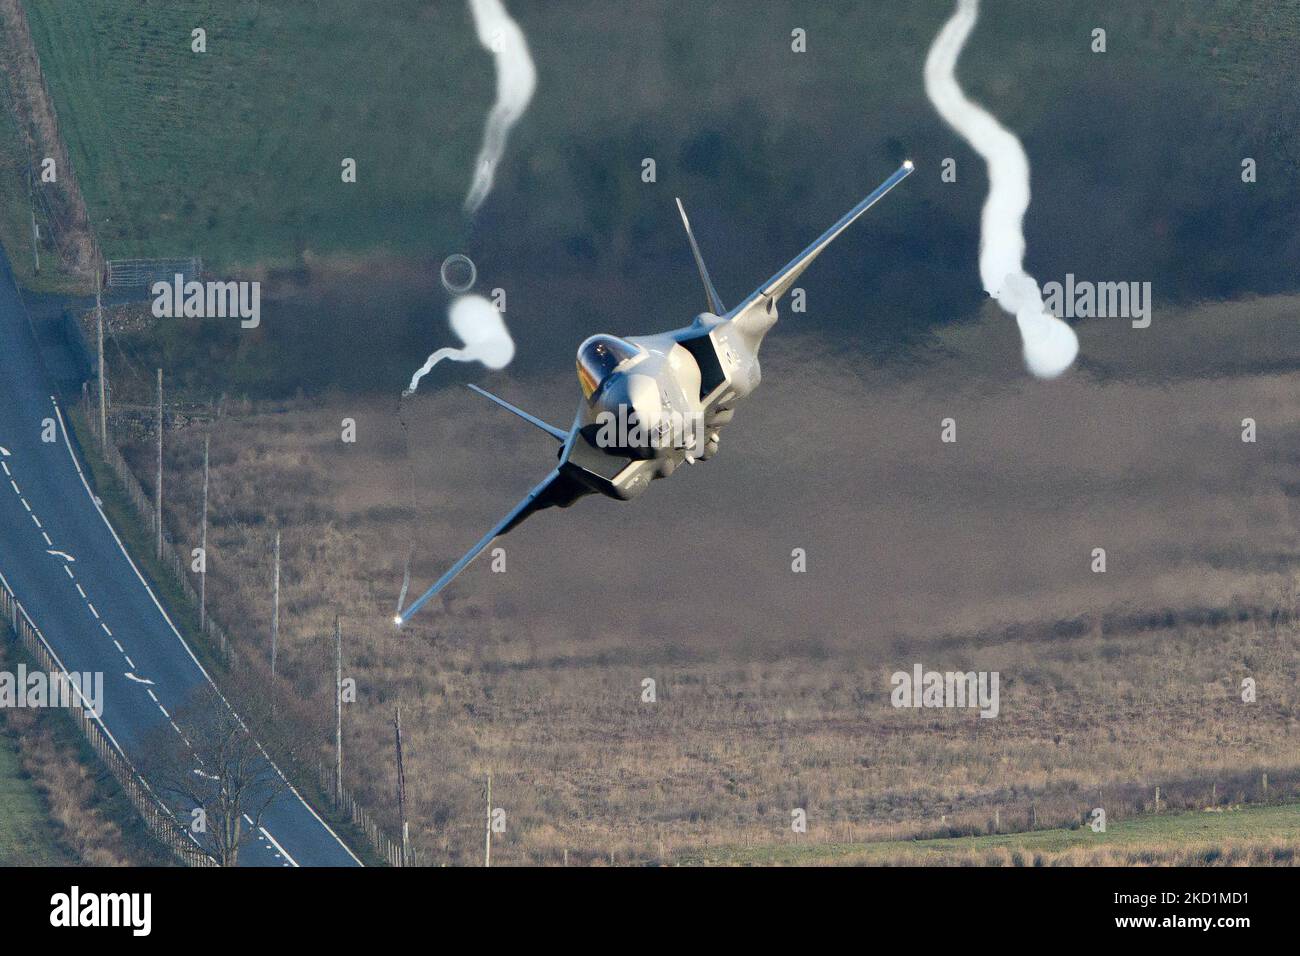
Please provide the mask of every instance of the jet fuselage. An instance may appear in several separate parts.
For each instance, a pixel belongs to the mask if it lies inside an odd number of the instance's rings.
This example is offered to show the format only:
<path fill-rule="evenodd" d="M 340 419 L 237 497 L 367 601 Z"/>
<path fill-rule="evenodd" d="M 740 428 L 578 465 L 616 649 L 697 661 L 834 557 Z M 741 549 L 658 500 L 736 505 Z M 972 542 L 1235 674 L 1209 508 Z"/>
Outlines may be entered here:
<path fill-rule="evenodd" d="M 641 494 L 652 480 L 669 476 L 682 464 L 710 459 L 718 450 L 721 428 L 732 420 L 735 404 L 754 390 L 762 379 L 757 350 L 766 327 L 742 332 L 735 321 L 702 312 L 690 326 L 664 333 L 620 339 L 633 352 L 611 370 L 579 404 L 570 441 L 561 452 L 562 471 L 598 493 L 625 500 Z M 579 349 L 579 370 L 582 379 L 583 352 L 612 337 L 595 335 Z M 765 312 L 767 328 L 775 321 L 775 305 Z"/>

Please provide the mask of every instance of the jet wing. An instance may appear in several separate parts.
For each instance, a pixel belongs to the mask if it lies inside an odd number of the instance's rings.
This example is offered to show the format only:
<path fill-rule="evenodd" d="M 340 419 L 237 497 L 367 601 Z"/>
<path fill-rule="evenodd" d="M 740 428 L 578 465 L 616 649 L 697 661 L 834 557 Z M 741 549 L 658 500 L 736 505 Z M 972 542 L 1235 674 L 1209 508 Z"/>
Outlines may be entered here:
<path fill-rule="evenodd" d="M 908 160 L 876 189 L 853 208 L 802 252 L 723 317 L 734 321 L 749 311 L 767 312 L 770 303 L 775 302 L 792 287 L 802 273 L 821 252 L 850 225 L 913 171 L 913 164 Z"/>
<path fill-rule="evenodd" d="M 507 533 L 536 511 L 554 505 L 564 506 L 571 503 L 585 491 L 556 468 L 487 533 L 422 595 L 395 619 L 395 623 L 399 626 L 405 623 L 427 602 L 447 586 L 486 548 L 497 538 Z"/>

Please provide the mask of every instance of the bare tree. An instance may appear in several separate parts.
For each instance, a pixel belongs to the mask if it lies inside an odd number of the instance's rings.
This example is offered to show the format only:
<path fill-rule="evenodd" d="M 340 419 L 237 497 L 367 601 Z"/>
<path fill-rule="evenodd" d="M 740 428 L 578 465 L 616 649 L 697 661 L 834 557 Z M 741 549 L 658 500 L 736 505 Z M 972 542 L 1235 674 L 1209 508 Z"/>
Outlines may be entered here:
<path fill-rule="evenodd" d="M 162 799 L 173 809 L 179 820 L 222 866 L 237 866 L 241 848 L 255 838 L 267 810 L 288 787 L 243 724 L 214 688 L 205 683 L 196 689 L 187 705 L 171 715 L 175 727 L 165 723 L 152 732 L 142 773 Z"/>

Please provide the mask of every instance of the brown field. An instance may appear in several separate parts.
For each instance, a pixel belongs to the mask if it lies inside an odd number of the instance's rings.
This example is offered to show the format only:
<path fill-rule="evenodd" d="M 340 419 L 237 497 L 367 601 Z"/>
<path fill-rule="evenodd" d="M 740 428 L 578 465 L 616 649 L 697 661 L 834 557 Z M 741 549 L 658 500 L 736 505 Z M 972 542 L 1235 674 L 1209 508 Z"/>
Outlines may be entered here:
<path fill-rule="evenodd" d="M 546 511 L 506 538 L 507 572 L 496 574 L 485 557 L 400 634 L 390 625 L 409 552 L 414 597 L 546 471 L 552 451 L 547 438 L 457 386 L 459 367 L 407 402 L 336 394 L 278 404 L 225 400 L 219 417 L 189 416 L 166 433 L 168 522 L 187 548 L 197 543 L 202 435 L 212 433 L 211 608 L 233 633 L 244 669 L 265 669 L 269 642 L 272 532 L 283 530 L 281 676 L 273 692 L 330 746 L 333 615 L 344 616 L 346 675 L 357 678 L 360 699 L 345 712 L 345 780 L 397 832 L 392 712 L 402 704 L 411 831 L 422 862 L 472 863 L 482 857 L 485 774 L 508 820 L 495 863 L 633 861 L 688 855 L 705 847 L 782 844 L 793 807 L 807 808 L 813 843 L 972 833 L 1073 824 L 1100 799 L 1114 821 L 1149 811 L 1158 785 L 1163 809 L 1295 798 L 1300 778 L 1294 454 L 1300 410 L 1292 298 L 1201 307 L 1132 337 L 1081 323 L 1084 366 L 1051 387 L 1023 380 L 1009 322 L 993 319 L 939 336 L 927 365 L 855 366 L 818 353 L 818 344 L 789 327 L 765 352 L 765 384 L 726 434 L 719 459 L 660 484 L 634 505 L 587 499 L 568 512 Z M 918 662 L 937 670 L 999 670 L 1002 716 L 890 707 L 889 674 Z M 561 425 L 570 419 L 573 389 L 566 369 L 543 383 L 475 375 L 486 386 Z M 120 412 L 115 425 L 132 465 L 149 486 L 153 452 L 146 418 Z M 939 443 L 939 420 L 957 418 L 958 443 Z M 1259 443 L 1240 442 L 1241 418 L 1258 419 Z M 1107 574 L 1089 571 L 1091 548 L 1107 548 Z M 790 573 L 792 548 L 808 550 L 808 573 Z M 1242 678 L 1258 681 L 1258 703 L 1240 702 Z M 356 445 L 338 440 L 345 417 L 358 422 Z M 642 679 L 656 680 L 658 702 L 641 702 Z"/>

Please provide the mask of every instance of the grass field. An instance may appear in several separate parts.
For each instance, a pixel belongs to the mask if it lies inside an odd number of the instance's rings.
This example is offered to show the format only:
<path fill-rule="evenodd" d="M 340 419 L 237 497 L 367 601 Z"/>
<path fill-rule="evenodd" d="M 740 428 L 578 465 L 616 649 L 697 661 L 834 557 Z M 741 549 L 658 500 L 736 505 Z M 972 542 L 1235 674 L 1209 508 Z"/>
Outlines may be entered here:
<path fill-rule="evenodd" d="M 396 0 L 373 10 L 346 0 L 274 3 L 263 0 L 180 0 L 158 5 L 126 0 L 24 0 L 32 30 L 99 239 L 109 256 L 197 254 L 217 268 L 295 262 L 311 254 L 403 254 L 440 259 L 472 234 L 460 208 L 494 88 L 492 61 L 477 41 L 463 1 Z M 595 258 L 622 263 L 678 251 L 679 236 L 656 227 L 671 220 L 670 191 L 643 188 L 638 176 L 642 156 L 658 158 L 661 184 L 728 212 L 777 246 L 839 212 L 841 198 L 909 151 L 923 169 L 958 149 L 927 106 L 919 79 L 920 61 L 950 3 L 640 3 L 509 3 L 528 34 L 539 75 L 538 93 L 512 138 L 495 199 L 472 228 L 480 252 L 514 275 L 549 272 L 562 253 L 569 269 Z M 1060 194 L 1088 198 L 1099 185 L 1076 166 L 1080 150 L 1096 151 L 1100 174 L 1125 217 L 1084 226 L 1091 215 L 1076 207 L 1050 215 L 1051 195 L 1036 198 L 1041 253 L 1053 241 L 1076 263 L 1106 244 L 1148 270 L 1182 267 L 1204 209 L 1224 209 L 1228 238 L 1272 262 L 1278 237 L 1242 228 L 1210 170 L 1236 167 L 1245 143 L 1269 170 L 1296 169 L 1296 124 L 1263 120 L 1290 108 L 1297 67 L 1284 52 L 1298 25 L 1295 11 L 1272 4 L 1209 0 L 1173 7 L 1116 2 L 1053 6 L 1021 0 L 988 6 L 962 66 L 975 94 L 995 101 Z M 910 215 L 914 231 L 952 231 L 952 220 L 974 222 L 983 174 L 974 174 L 969 191 L 928 189 Z M 1180 239 L 1178 250 L 1153 242 L 1144 219 L 1157 208 Z M 1287 203 L 1283 178 L 1263 175 L 1253 194 Z M 1103 57 L 1088 52 L 1089 31 L 1100 22 L 1110 30 L 1111 48 Z M 791 26 L 806 28 L 812 43 L 803 57 L 789 51 Z M 1265 266 L 1216 263 L 1231 284 Z M 358 183 L 340 182 L 342 158 L 358 159 Z M 744 252 L 716 241 L 719 271 Z M 191 52 L 191 30 L 207 30 L 207 53 Z M 928 207 L 958 194 L 959 215 Z M 1124 175 L 1135 168 L 1167 170 L 1157 179 Z M 932 277 L 908 287 L 914 298 L 934 284 Z"/>
<path fill-rule="evenodd" d="M 798 842 L 793 839 L 784 845 L 742 847 L 726 846 L 676 857 L 672 862 L 687 865 L 1019 865 L 1090 864 L 1113 865 L 1295 865 L 1300 854 L 1300 804 L 1206 811 L 1150 814 L 1108 825 L 1105 832 L 1094 832 L 1090 827 L 993 834 L 959 838 L 850 844 Z"/>
<path fill-rule="evenodd" d="M 472 162 L 476 131 L 492 95 L 491 63 L 479 50 L 447 39 L 468 36 L 468 13 L 461 4 L 389 3 L 380 17 L 346 0 L 311 3 L 204 0 L 142 5 L 131 0 L 91 0 L 83 5 L 33 0 L 25 5 L 58 108 L 65 138 L 80 174 L 102 243 L 110 256 L 198 254 L 216 266 L 292 260 L 303 251 L 330 252 L 427 245 L 430 221 L 447 221 L 460 204 L 459 185 Z M 340 163 L 347 156 L 358 161 L 358 183 L 342 184 Z M 207 30 L 207 53 L 191 52 L 191 30 Z"/>
<path fill-rule="evenodd" d="M 341 613 L 359 700 L 345 713 L 345 779 L 395 833 L 392 706 L 402 702 L 412 835 L 424 861 L 474 863 L 482 850 L 481 788 L 488 771 L 510 822 L 493 855 L 501 864 L 699 859 L 717 846 L 771 847 L 788 829 L 790 807 L 809 807 L 817 845 L 954 832 L 1073 822 L 1103 787 L 1115 834 L 1145 823 L 1154 785 L 1175 809 L 1257 800 L 1267 771 L 1277 799 L 1295 799 L 1300 767 L 1296 714 L 1295 496 L 1288 466 L 1297 432 L 1293 303 L 1278 297 L 1177 314 L 1171 301 L 1293 288 L 1297 256 L 1295 58 L 1282 55 L 1300 20 L 1291 8 L 1210 0 L 1188 5 L 990 3 L 961 70 L 1021 135 L 1035 164 L 1029 259 L 1089 275 L 1152 278 L 1168 311 L 1141 340 L 1101 323 L 1079 324 L 1085 364 L 1049 391 L 1024 381 L 1008 323 L 980 323 L 975 259 L 984 174 L 932 113 L 917 80 L 925 48 L 950 4 L 510 4 L 534 40 L 539 96 L 514 134 L 497 191 L 472 229 L 458 210 L 493 83 L 461 3 L 394 3 L 372 17 L 343 2 L 26 2 L 84 191 L 108 255 L 199 254 L 219 270 L 372 255 L 325 275 L 280 275 L 257 334 L 189 320 L 113 334 L 110 376 L 124 451 L 149 486 L 154 445 L 147 414 L 155 366 L 167 370 L 169 394 L 202 403 L 228 396 L 213 438 L 209 597 L 248 670 L 329 748 L 331 624 Z M 842 201 L 907 153 L 919 162 L 906 194 L 873 215 L 852 254 L 818 263 L 819 307 L 764 348 L 772 377 L 706 479 L 693 469 L 635 511 L 599 501 L 537 518 L 509 540 L 509 575 L 478 565 L 400 634 L 389 624 L 408 554 L 415 588 L 432 579 L 530 484 L 550 449 L 449 386 L 397 407 L 411 356 L 427 354 L 440 293 L 426 261 L 471 244 L 485 285 L 507 284 L 521 354 L 511 372 L 484 382 L 550 419 L 572 414 L 571 349 L 594 330 L 645 331 L 647 303 L 684 318 L 700 299 L 670 197 L 686 196 L 725 299 L 842 213 Z M 1003 718 L 894 711 L 887 703 L 888 669 L 917 659 L 1007 674 Z M 197 542 L 203 416 L 166 435 L 166 519 L 187 548 Z M 284 534 L 279 678 L 266 674 L 273 529 Z M 893 365 L 855 348 L 827 357 L 817 326 L 873 336 Z M 1248 412 L 1271 423 L 1258 447 L 1240 443 L 1236 423 Z M 963 442 L 940 448 L 933 424 L 960 408 Z M 1101 539 L 1112 552 L 1111 572 L 1093 576 L 1082 558 Z M 1237 170 L 1248 153 L 1269 173 L 1243 193 Z M 900 344 L 945 325 L 914 366 Z M 1090 55 L 1086 38 L 1100 20 L 1110 31 L 1111 53 Z M 1260 678 L 1260 706 L 1243 706 L 1237 684 L 1247 674 Z M 636 174 L 643 156 L 659 158 L 660 184 L 644 188 Z M 810 574 L 788 573 L 794 545 L 810 545 Z M 951 189 L 933 172 L 951 154 L 964 171 Z M 791 25 L 809 29 L 808 57 L 790 54 Z M 343 155 L 358 156 L 360 183 L 339 183 Z M 1097 850 L 1060 843 L 1037 852 L 1081 858 Z M 207 27 L 209 53 L 189 52 L 190 29 Z M 338 442 L 343 417 L 360 424 L 355 446 Z M 660 681 L 656 707 L 639 701 L 645 677 Z M 629 558 L 622 532 L 644 544 Z"/>
<path fill-rule="evenodd" d="M 264 325 L 254 333 L 217 321 L 174 326 L 150 344 L 173 382 L 254 398 L 399 387 L 444 335 L 436 263 L 453 251 L 472 254 L 484 289 L 506 288 L 523 371 L 570 358 L 575 345 L 592 332 L 639 333 L 649 298 L 666 315 L 689 317 L 701 303 L 671 197 L 686 201 L 724 301 L 731 301 L 837 217 L 907 153 L 919 171 L 854 237 L 855 251 L 819 261 L 813 307 L 801 323 L 852 330 L 872 355 L 896 355 L 939 325 L 973 318 L 983 298 L 975 268 L 983 166 L 935 116 L 918 81 L 926 47 L 951 4 L 758 2 L 509 4 L 529 36 L 540 79 L 533 103 L 513 133 L 494 193 L 471 224 L 460 209 L 494 87 L 491 59 L 475 39 L 463 1 L 385 3 L 382 15 L 343 0 L 304 3 L 100 0 L 24 2 L 85 200 L 106 256 L 199 254 L 212 270 L 263 278 Z M 1300 27 L 1300 13 L 1274 4 L 1210 0 L 1159 6 L 1115 1 L 1055 5 L 1009 0 L 987 5 L 960 71 L 970 90 L 1020 134 L 1033 161 L 1034 199 L 1026 222 L 1031 272 L 1152 280 L 1163 308 L 1176 301 L 1290 291 L 1300 250 L 1300 207 L 1291 200 L 1300 163 L 1300 67 L 1285 53 Z M 0 184 L 0 225 L 11 260 L 26 269 L 25 183 Z M 1109 52 L 1092 55 L 1086 41 L 1097 22 L 1109 29 Z M 1256 158 L 1262 175 L 1247 189 L 1238 177 L 1242 155 Z M 791 23 L 809 30 L 808 54 L 789 51 Z M 961 164 L 957 183 L 941 183 L 938 163 L 951 156 Z M 341 157 L 358 159 L 358 183 L 340 182 Z M 207 29 L 208 53 L 190 52 L 190 30 Z M 642 157 L 658 160 L 656 184 L 639 180 Z"/>
<path fill-rule="evenodd" d="M 498 863 L 648 862 L 721 845 L 767 846 L 789 832 L 789 809 L 807 807 L 818 844 L 946 835 L 1076 823 L 1102 790 L 1113 825 L 1146 816 L 1160 786 L 1162 806 L 1176 810 L 1296 798 L 1300 782 L 1294 546 L 1297 515 L 1286 460 L 1298 434 L 1295 373 L 1268 371 L 1297 300 L 1289 297 L 1212 306 L 1166 321 L 1138 344 L 1108 336 L 1101 322 L 1078 325 L 1094 369 L 1044 388 L 987 386 L 1011 378 L 1016 355 L 989 343 L 1008 330 L 992 323 L 948 335 L 934 365 L 868 370 L 819 365 L 821 402 L 810 406 L 797 372 L 814 346 L 792 327 L 764 346 L 770 375 L 714 465 L 685 472 L 630 506 L 595 500 L 541 514 L 505 540 L 506 574 L 480 561 L 400 632 L 391 623 L 409 554 L 412 595 L 433 579 L 528 487 L 553 452 L 539 436 L 450 383 L 406 402 L 341 393 L 274 403 L 229 399 L 215 422 L 205 407 L 188 409 L 165 434 L 165 509 L 183 550 L 197 543 L 204 435 L 211 435 L 208 599 L 228 627 L 245 669 L 318 735 L 320 757 L 330 754 L 333 615 L 343 616 L 344 674 L 356 678 L 359 698 L 344 714 L 345 779 L 396 831 L 391 716 L 401 701 L 411 835 L 424 861 L 470 864 L 482 853 L 481 796 L 486 773 L 510 821 L 493 854 Z M 912 663 L 1001 673 L 1001 716 L 890 707 L 889 672 Z M 123 407 L 113 424 L 128 460 L 149 487 L 156 448 L 145 380 L 140 413 Z M 538 390 L 503 375 L 478 380 L 551 421 L 573 409 L 568 372 Z M 283 533 L 278 680 L 266 674 L 271 612 L 271 541 Z M 1223 408 L 1252 408 L 1272 423 L 1267 445 L 1244 446 Z M 946 407 L 960 407 L 966 440 L 944 450 L 934 431 Z M 1079 559 L 1104 540 L 1115 563 L 1103 577 Z M 808 548 L 809 573 L 790 574 L 791 545 Z M 814 460 L 787 453 L 790 434 L 821 450 Z M 1087 511 L 1062 522 L 1060 501 L 1089 501 Z M 1258 703 L 1240 700 L 1243 677 L 1258 680 Z M 344 418 L 356 420 L 357 443 L 339 441 Z M 639 698 L 646 677 L 659 687 L 653 706 Z M 1210 369 L 1189 365 L 1187 355 L 1218 356 Z"/>
<path fill-rule="evenodd" d="M 51 823 L 48 812 L 30 777 L 23 772 L 19 755 L 10 737 L 0 732 L 0 866 L 59 865 L 70 862 L 68 853 L 59 840 L 56 826 Z"/>

